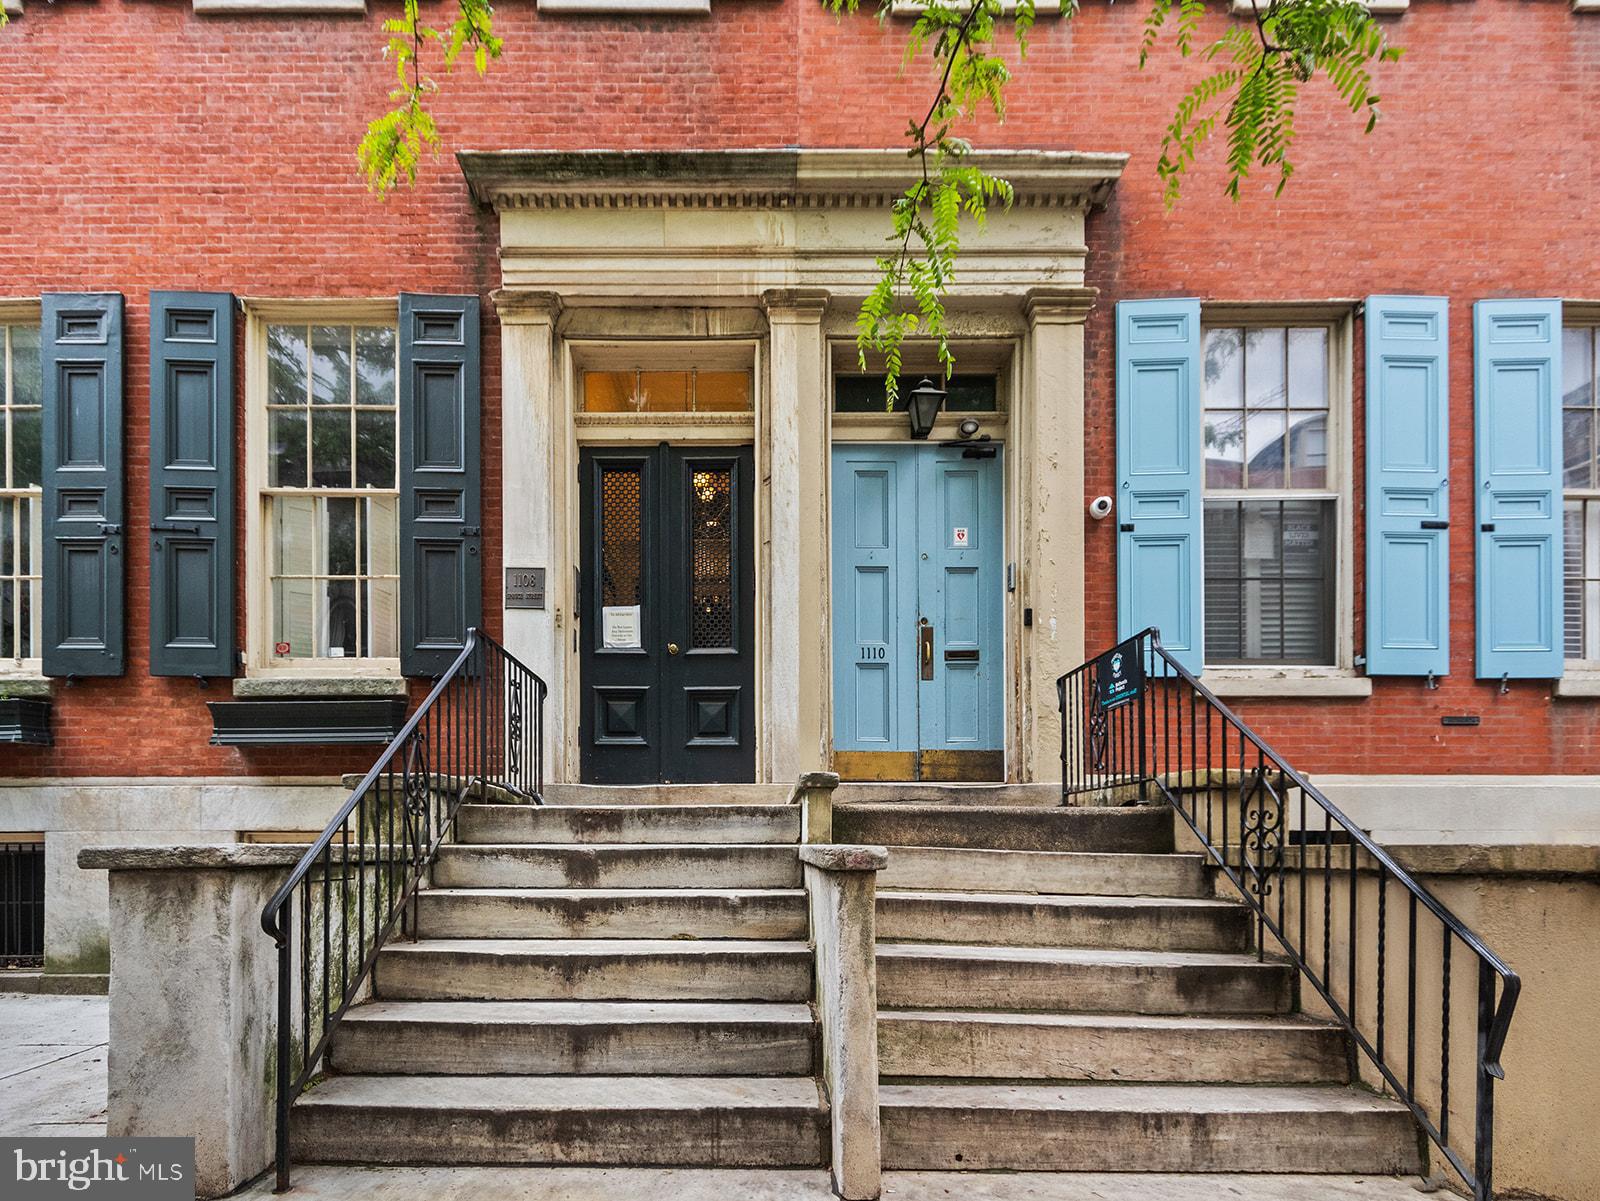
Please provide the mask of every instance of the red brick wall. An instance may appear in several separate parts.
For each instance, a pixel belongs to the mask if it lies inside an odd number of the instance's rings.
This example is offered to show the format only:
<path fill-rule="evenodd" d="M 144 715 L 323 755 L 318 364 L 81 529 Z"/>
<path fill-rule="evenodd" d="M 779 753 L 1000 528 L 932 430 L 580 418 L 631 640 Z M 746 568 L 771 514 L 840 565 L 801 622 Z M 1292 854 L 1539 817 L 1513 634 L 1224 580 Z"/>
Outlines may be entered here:
<path fill-rule="evenodd" d="M 1146 4 L 1089 2 L 1072 27 L 1042 20 L 1003 125 L 985 120 L 976 134 L 984 145 L 1130 151 L 1134 156 L 1111 204 L 1090 221 L 1090 276 L 1103 298 L 1089 325 L 1088 494 L 1111 490 L 1112 301 L 1176 293 L 1231 300 L 1321 299 L 1411 290 L 1452 298 L 1452 674 L 1432 693 L 1419 682 L 1378 680 L 1372 700 L 1240 706 L 1299 765 L 1314 771 L 1600 771 L 1600 707 L 1551 700 L 1547 685 L 1516 683 L 1507 697 L 1471 680 L 1473 635 L 1470 303 L 1505 293 L 1600 298 L 1599 151 L 1600 17 L 1575 17 L 1564 4 L 1490 0 L 1464 6 L 1421 0 L 1389 29 L 1409 53 L 1379 80 L 1388 118 L 1369 138 L 1317 88 L 1308 93 L 1296 150 L 1300 171 L 1282 201 L 1260 182 L 1237 208 L 1220 198 L 1213 154 L 1176 211 L 1164 211 L 1153 166 L 1163 124 L 1198 65 L 1165 50 L 1140 74 L 1135 53 Z M 353 150 L 390 83 L 379 24 L 396 6 L 376 0 L 369 18 L 196 18 L 180 0 L 48 5 L 38 0 L 0 36 L 7 114 L 0 131 L 0 296 L 111 288 L 127 295 L 128 525 L 147 525 L 148 290 L 153 288 L 227 289 L 244 296 L 369 296 L 408 290 L 489 292 L 496 284 L 495 218 L 472 207 L 449 155 L 428 164 L 419 188 L 378 204 L 355 176 Z M 438 106 L 449 149 L 898 145 L 908 114 L 927 102 L 926 69 L 896 73 L 905 25 L 829 17 L 815 0 L 715 0 L 709 19 L 544 18 L 524 0 L 497 13 L 507 49 L 486 82 L 461 72 Z M 0 774 L 325 772 L 366 766 L 371 752 L 245 751 L 208 747 L 205 702 L 227 688 L 148 677 L 147 544 L 128 539 L 129 667 L 123 679 L 56 686 L 56 747 L 0 752 Z M 500 568 L 498 327 L 487 304 L 484 327 L 485 588 L 489 628 L 496 628 Z M 1089 524 L 1091 643 L 1114 636 L 1113 531 L 1108 523 Z M 1445 712 L 1481 713 L 1479 729 L 1440 728 Z"/>

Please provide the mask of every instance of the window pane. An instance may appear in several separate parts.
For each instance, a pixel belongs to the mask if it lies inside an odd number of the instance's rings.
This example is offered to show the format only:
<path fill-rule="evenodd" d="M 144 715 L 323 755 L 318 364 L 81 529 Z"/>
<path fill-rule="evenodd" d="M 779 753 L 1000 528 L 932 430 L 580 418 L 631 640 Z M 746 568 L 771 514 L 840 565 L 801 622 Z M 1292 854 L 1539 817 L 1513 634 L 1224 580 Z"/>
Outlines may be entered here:
<path fill-rule="evenodd" d="M 1583 616 L 1584 580 L 1583 576 L 1584 556 L 1584 514 L 1585 502 L 1581 500 L 1568 500 L 1564 506 L 1564 532 L 1563 547 L 1564 569 L 1564 626 L 1565 656 L 1570 659 L 1584 659 L 1584 625 Z"/>
<path fill-rule="evenodd" d="M 34 602 L 37 583 L 29 579 L 18 582 L 19 596 L 19 621 L 17 633 L 17 657 L 28 658 L 34 656 L 33 640 Z"/>
<path fill-rule="evenodd" d="M 390 327 L 359 327 L 355 330 L 357 403 L 362 404 L 392 406 L 396 404 L 396 344 L 395 330 Z"/>
<path fill-rule="evenodd" d="M 1242 347 L 1243 331 L 1239 329 L 1210 329 L 1204 333 L 1204 406 L 1216 408 L 1241 408 L 1243 404 L 1243 362 Z"/>
<path fill-rule="evenodd" d="M 1239 411 L 1225 412 L 1207 412 L 1204 417 L 1203 431 L 1205 463 L 1205 486 L 1209 488 L 1237 488 L 1242 486 L 1244 453 L 1243 436 L 1243 413 Z"/>
<path fill-rule="evenodd" d="M 351 580 L 331 580 L 323 583 L 321 591 L 323 602 L 322 622 L 323 638 L 321 653 L 330 657 L 355 657 L 358 652 L 357 628 L 358 624 L 355 600 L 356 584 Z"/>
<path fill-rule="evenodd" d="M 399 616 L 398 581 L 393 579 L 369 581 L 366 585 L 366 620 L 368 647 L 367 652 L 371 657 L 392 658 L 399 656 Z"/>
<path fill-rule="evenodd" d="M 337 410 L 319 410 L 312 413 L 312 482 L 315 486 L 330 487 L 351 487 L 351 411 L 346 408 Z"/>
<path fill-rule="evenodd" d="M 584 374 L 584 410 L 588 412 L 631 412 L 634 408 L 633 399 L 635 379 L 635 372 L 599 372 L 591 371 Z"/>
<path fill-rule="evenodd" d="M 365 552 L 367 573 L 371 575 L 397 575 L 399 554 L 398 513 L 398 502 L 396 497 L 374 497 L 365 501 Z"/>
<path fill-rule="evenodd" d="M 1594 331 L 1586 327 L 1563 329 L 1563 404 L 1572 407 L 1588 407 L 1594 404 L 1593 387 L 1593 353 Z"/>
<path fill-rule="evenodd" d="M 1246 337 L 1245 373 L 1247 405 L 1252 408 L 1284 406 L 1286 397 L 1285 362 L 1285 330 L 1281 328 L 1248 329 Z"/>
<path fill-rule="evenodd" d="M 733 648 L 733 615 L 734 575 L 732 531 L 732 469 L 694 470 L 690 483 L 690 637 L 692 648 Z"/>
<path fill-rule="evenodd" d="M 695 409 L 699 412 L 745 412 L 751 409 L 750 375 L 745 372 L 711 372 L 701 371 L 696 373 L 695 388 Z"/>
<path fill-rule="evenodd" d="M 1208 663 L 1330 664 L 1334 658 L 1335 502 L 1328 500 L 1208 501 L 1205 505 L 1205 614 Z"/>
<path fill-rule="evenodd" d="M 40 331 L 37 326 L 10 326 L 12 385 L 12 405 L 37 405 L 41 403 L 42 387 L 40 357 Z"/>
<path fill-rule="evenodd" d="M 6 499 L 0 502 L 0 575 L 16 575 L 15 552 L 15 533 L 17 514 L 14 500 Z"/>
<path fill-rule="evenodd" d="M 1290 405 L 1305 408 L 1326 408 L 1328 403 L 1327 386 L 1327 330 L 1323 328 L 1296 328 L 1288 331 L 1288 392 Z"/>
<path fill-rule="evenodd" d="M 15 594 L 15 586 L 13 580 L 0 581 L 0 654 L 8 658 L 21 657 L 21 652 L 18 646 L 20 631 L 16 625 L 14 604 Z"/>
<path fill-rule="evenodd" d="M 306 404 L 306 347 L 305 328 L 300 326 L 271 325 L 267 331 L 268 377 L 268 404 Z"/>
<path fill-rule="evenodd" d="M 601 470 L 601 602 L 603 606 L 634 606 L 643 603 L 642 527 L 643 523 L 641 469 L 637 467 L 620 467 Z"/>
<path fill-rule="evenodd" d="M 639 375 L 640 410 L 647 412 L 685 412 L 690 410 L 690 373 L 686 371 L 660 372 L 641 371 Z"/>
<path fill-rule="evenodd" d="M 353 498 L 329 498 L 325 503 L 324 511 L 326 522 L 323 542 L 324 568 L 325 574 L 352 576 L 356 574 L 357 554 L 357 500 Z"/>
<path fill-rule="evenodd" d="M 273 554 L 271 571 L 276 575 L 311 575 L 314 569 L 313 537 L 316 521 L 316 503 L 312 498 L 300 496 L 280 496 L 272 499 L 272 522 Z"/>
<path fill-rule="evenodd" d="M 1251 489 L 1266 488 L 1279 488 L 1285 486 L 1284 469 L 1284 449 L 1285 413 L 1270 412 L 1252 412 L 1247 415 L 1245 427 L 1246 487 Z"/>
<path fill-rule="evenodd" d="M 273 657 L 313 657 L 315 653 L 312 626 L 312 603 L 314 583 L 311 579 L 297 578 L 273 580 Z"/>
<path fill-rule="evenodd" d="M 308 482 L 306 471 L 306 413 L 304 409 L 294 410 L 276 410 L 270 413 L 269 487 L 305 487 Z"/>
<path fill-rule="evenodd" d="M 364 410 L 356 412 L 356 485 L 389 488 L 396 487 L 395 452 L 395 415 L 393 411 Z"/>
<path fill-rule="evenodd" d="M 351 328 L 346 326 L 318 326 L 311 329 L 312 350 L 311 367 L 312 371 L 311 390 L 312 403 L 319 404 L 348 405 L 351 401 L 351 369 L 350 356 Z"/>
<path fill-rule="evenodd" d="M 1289 486 L 1296 488 L 1322 488 L 1327 486 L 1327 416 L 1325 412 L 1291 411 L 1288 438 L 1290 461 Z"/>
<path fill-rule="evenodd" d="M 1593 437 L 1594 410 L 1568 409 L 1563 411 L 1564 447 L 1564 484 L 1568 487 L 1587 488 L 1592 486 L 1594 456 Z"/>
<path fill-rule="evenodd" d="M 11 411 L 12 443 L 11 485 L 16 488 L 42 485 L 42 413 L 38 408 Z"/>

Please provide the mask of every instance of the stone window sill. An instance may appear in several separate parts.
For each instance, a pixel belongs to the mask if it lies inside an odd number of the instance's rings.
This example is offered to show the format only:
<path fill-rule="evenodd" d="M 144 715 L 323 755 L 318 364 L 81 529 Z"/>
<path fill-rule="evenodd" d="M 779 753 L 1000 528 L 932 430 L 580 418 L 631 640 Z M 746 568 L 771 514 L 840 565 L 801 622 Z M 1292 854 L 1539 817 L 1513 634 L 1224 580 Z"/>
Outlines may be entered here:
<path fill-rule="evenodd" d="M 1600 0 L 1573 0 L 1572 11 L 1576 13 L 1600 13 Z"/>
<path fill-rule="evenodd" d="M 1201 682 L 1220 698 L 1336 699 L 1369 697 L 1372 693 L 1372 680 L 1368 677 L 1333 669 L 1316 670 L 1208 668 L 1200 675 Z"/>
<path fill-rule="evenodd" d="M 23 12 L 23 7 L 22 0 L 0 0 L 0 5 L 7 16 L 14 17 L 21 16 Z"/>
<path fill-rule="evenodd" d="M 537 0 L 537 7 L 541 13 L 617 15 L 685 15 L 708 14 L 710 10 L 710 0 Z"/>
<path fill-rule="evenodd" d="M 39 699 L 50 699 L 52 695 L 52 679 L 41 676 L 25 676 L 0 676 L 0 698 Z"/>
<path fill-rule="evenodd" d="M 240 678 L 233 680 L 233 696 L 239 699 L 291 699 L 381 697 L 406 697 L 408 692 L 406 679 L 396 676 L 305 676 L 269 675 Z"/>
<path fill-rule="evenodd" d="M 366 0 L 193 0 L 193 8 L 196 14 L 207 15 L 295 14 L 302 15 L 366 15 Z"/>
<path fill-rule="evenodd" d="M 1586 670 L 1573 670 L 1569 669 L 1566 675 L 1554 681 L 1553 696 L 1558 699 L 1600 699 L 1600 671 Z"/>
<path fill-rule="evenodd" d="M 1408 12 L 1410 0 L 1367 0 L 1365 6 L 1371 14 L 1380 16 L 1387 15 L 1395 15 Z M 1257 10 L 1252 0 L 1231 0 L 1230 13 L 1235 16 L 1254 17 Z M 1260 9 L 1266 9 L 1267 0 L 1260 0 Z M 1587 0 L 1575 0 L 1576 3 L 1583 3 Z"/>

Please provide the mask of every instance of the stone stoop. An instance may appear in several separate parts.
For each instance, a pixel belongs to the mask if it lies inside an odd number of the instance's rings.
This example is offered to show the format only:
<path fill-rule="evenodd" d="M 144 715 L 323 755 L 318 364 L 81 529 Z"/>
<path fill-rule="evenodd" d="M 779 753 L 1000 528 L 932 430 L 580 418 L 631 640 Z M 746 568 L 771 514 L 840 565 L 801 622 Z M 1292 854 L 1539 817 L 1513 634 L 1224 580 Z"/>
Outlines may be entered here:
<path fill-rule="evenodd" d="M 877 898 L 880 1094 L 885 1171 L 1413 1173 L 1423 1169 L 1416 1125 L 1401 1104 L 1350 1084 L 1347 1038 L 1331 1024 L 1296 1013 L 1297 981 L 1289 963 L 1253 953 L 1246 907 L 1213 891 L 1199 856 L 1175 853 L 1172 815 L 1163 807 L 1047 808 L 1029 791 L 1008 807 L 1003 788 L 972 796 L 923 787 L 913 802 L 880 788 L 834 807 L 835 838 L 890 847 Z"/>
<path fill-rule="evenodd" d="M 573 805 L 468 804 L 461 810 L 458 844 L 445 847 L 418 904 L 417 941 L 393 940 L 379 953 L 372 1000 L 351 1010 L 334 1034 L 326 1078 L 298 1099 L 291 1119 L 294 1156 L 299 1162 L 444 1165 L 677 1165 L 716 1168 L 816 1168 L 828 1163 L 828 1110 L 817 1081 L 818 1035 L 811 1005 L 813 978 L 806 901 L 798 858 L 800 810 L 750 789 L 609 790 L 569 788 Z"/>

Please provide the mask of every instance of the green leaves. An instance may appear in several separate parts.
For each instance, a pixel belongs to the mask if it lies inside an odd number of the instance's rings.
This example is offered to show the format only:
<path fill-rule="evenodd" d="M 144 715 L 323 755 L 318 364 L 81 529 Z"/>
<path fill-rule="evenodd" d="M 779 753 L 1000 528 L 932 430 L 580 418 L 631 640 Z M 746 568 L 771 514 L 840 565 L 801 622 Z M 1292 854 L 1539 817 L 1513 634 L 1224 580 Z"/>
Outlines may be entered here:
<path fill-rule="evenodd" d="M 1301 86 L 1312 81 L 1320 70 L 1353 112 L 1366 115 L 1365 131 L 1370 133 L 1380 117 L 1379 98 L 1372 90 L 1371 65 L 1398 59 L 1403 51 L 1387 45 L 1381 29 L 1360 0 L 1261 0 L 1252 23 L 1233 25 L 1200 54 L 1217 67 L 1193 86 L 1179 104 L 1165 135 L 1157 167 L 1168 207 L 1177 202 L 1186 173 L 1219 124 L 1226 132 L 1227 194 L 1237 201 L 1243 181 L 1258 167 L 1278 171 L 1277 193 L 1281 195 L 1295 169 L 1290 153 L 1296 135 L 1295 112 Z M 1158 0 L 1146 24 L 1140 58 L 1142 66 L 1171 14 L 1172 0 Z M 1197 25 L 1189 23 L 1189 6 L 1201 0 L 1182 0 L 1175 36 L 1181 54 L 1189 54 Z"/>
<path fill-rule="evenodd" d="M 370 189 L 382 197 L 400 182 L 413 186 L 424 147 L 437 153 L 440 141 L 437 125 L 426 101 L 439 89 L 436 81 L 422 72 L 421 57 L 429 43 L 439 48 L 444 69 L 450 70 L 464 49 L 471 48 L 475 72 L 484 76 L 490 59 L 500 57 L 502 41 L 492 30 L 493 9 L 486 0 L 457 0 L 457 14 L 447 29 L 437 29 L 421 22 L 419 0 L 405 0 L 401 17 L 383 22 L 388 38 L 385 54 L 394 60 L 397 84 L 388 96 L 395 106 L 371 122 L 358 148 L 357 158 Z"/>

